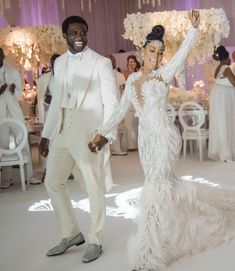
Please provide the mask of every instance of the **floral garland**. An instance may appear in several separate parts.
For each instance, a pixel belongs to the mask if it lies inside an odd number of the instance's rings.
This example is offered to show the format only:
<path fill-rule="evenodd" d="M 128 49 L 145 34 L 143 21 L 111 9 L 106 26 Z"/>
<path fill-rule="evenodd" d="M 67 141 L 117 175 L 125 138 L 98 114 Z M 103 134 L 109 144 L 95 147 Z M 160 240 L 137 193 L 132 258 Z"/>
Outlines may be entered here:
<path fill-rule="evenodd" d="M 190 26 L 190 22 L 187 15 L 188 11 L 166 11 L 162 12 L 157 12 L 141 14 L 142 13 L 128 14 L 124 21 L 125 32 L 123 37 L 132 41 L 136 47 L 141 47 L 147 35 L 151 30 L 154 25 L 160 24 L 165 27 L 165 32 L 164 39 L 166 43 L 166 58 L 168 59 L 172 57 L 175 53 L 184 39 Z M 189 55 L 188 60 L 188 64 L 193 64 L 196 59 L 200 63 L 205 63 L 205 56 L 213 54 L 214 47 L 218 46 L 222 38 L 227 38 L 230 31 L 230 26 L 226 15 L 223 9 L 216 9 L 213 8 L 209 9 L 204 9 L 200 10 L 200 16 L 199 35 L 196 43 Z"/>
<path fill-rule="evenodd" d="M 0 29 L 0 47 L 3 48 L 4 52 L 8 59 L 9 59 L 18 66 L 21 71 L 29 69 L 33 71 L 36 78 L 38 73 L 39 64 L 44 65 L 49 62 L 51 55 L 55 53 L 63 53 L 66 49 L 66 44 L 63 38 L 60 27 L 52 25 L 42 25 L 44 26 L 26 27 L 25 28 L 19 27 L 12 27 Z"/>

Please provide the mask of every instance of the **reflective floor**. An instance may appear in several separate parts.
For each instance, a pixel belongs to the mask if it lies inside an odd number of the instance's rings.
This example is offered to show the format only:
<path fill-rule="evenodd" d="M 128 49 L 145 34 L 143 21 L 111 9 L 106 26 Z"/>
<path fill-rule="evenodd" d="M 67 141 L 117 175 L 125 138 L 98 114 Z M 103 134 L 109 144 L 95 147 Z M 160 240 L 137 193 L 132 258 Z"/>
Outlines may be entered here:
<path fill-rule="evenodd" d="M 49 258 L 45 256 L 46 250 L 57 244 L 59 240 L 59 232 L 55 220 L 54 213 L 43 184 L 29 186 L 27 192 L 21 192 L 21 188 L 16 176 L 11 187 L 3 190 L 0 195 L 0 271 L 62 271 L 66 270 L 71 271 L 79 270 L 90 271 L 130 271 L 126 250 L 126 244 L 129 236 L 135 229 L 135 225 L 132 220 L 138 212 L 138 200 L 143 180 L 143 174 L 140 166 L 137 152 L 129 152 L 128 156 L 113 156 L 111 162 L 115 185 L 106 197 L 107 209 L 107 216 L 104 240 L 104 254 L 97 260 L 88 264 L 81 264 L 82 256 L 85 250 L 85 246 L 71 248 L 65 255 Z M 206 160 L 200 163 L 197 156 L 189 157 L 185 162 L 181 159 L 177 162 L 175 171 L 177 176 L 183 176 L 189 181 L 193 179 L 202 182 L 208 182 L 212 185 L 218 184 L 227 185 L 235 185 L 234 169 L 235 163 L 222 163 Z M 203 252 L 198 255 L 180 261 L 164 269 L 168 271 L 235 271 L 235 241 L 214 249 Z M 79 181 L 70 181 L 71 198 L 81 230 L 87 236 L 90 221 L 88 200 L 85 192 L 80 190 L 82 186 Z M 40 168 L 35 164 L 39 176 Z"/>

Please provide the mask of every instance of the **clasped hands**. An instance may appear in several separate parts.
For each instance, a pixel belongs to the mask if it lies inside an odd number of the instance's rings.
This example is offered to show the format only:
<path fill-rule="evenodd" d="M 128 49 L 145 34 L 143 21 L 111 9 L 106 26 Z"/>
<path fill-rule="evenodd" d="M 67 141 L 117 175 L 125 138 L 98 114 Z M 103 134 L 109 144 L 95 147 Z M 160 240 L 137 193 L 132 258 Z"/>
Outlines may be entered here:
<path fill-rule="evenodd" d="M 88 146 L 91 152 L 96 153 L 101 150 L 104 146 L 104 145 L 108 143 L 108 139 L 105 137 L 99 134 L 96 134 L 96 135 L 92 141 L 88 143 Z"/>
<path fill-rule="evenodd" d="M 101 135 L 97 134 L 92 141 L 88 143 L 88 146 L 91 152 L 96 153 L 102 149 L 104 145 L 108 143 L 108 139 L 105 137 Z M 49 146 L 50 140 L 46 138 L 42 138 L 40 143 L 39 148 L 40 153 L 42 156 L 47 157 L 49 152 Z"/>
<path fill-rule="evenodd" d="M 0 88 L 0 95 L 4 93 L 8 86 L 7 82 L 6 84 L 5 82 Z M 17 86 L 13 83 L 14 84 L 10 84 L 9 89 L 10 92 L 14 92 L 14 91 L 16 87 Z"/>

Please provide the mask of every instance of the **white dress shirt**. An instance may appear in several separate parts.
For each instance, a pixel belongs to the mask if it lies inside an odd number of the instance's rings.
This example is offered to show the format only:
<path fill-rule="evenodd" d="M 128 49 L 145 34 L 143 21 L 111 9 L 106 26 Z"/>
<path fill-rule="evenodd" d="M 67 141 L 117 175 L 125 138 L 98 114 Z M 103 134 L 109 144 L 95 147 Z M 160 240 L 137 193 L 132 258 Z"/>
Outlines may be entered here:
<path fill-rule="evenodd" d="M 2 86 L 5 82 L 5 68 L 3 64 L 1 68 L 0 66 L 0 86 Z"/>
<path fill-rule="evenodd" d="M 77 97 L 77 93 L 79 90 L 79 82 L 76 81 L 75 78 L 76 71 L 81 63 L 82 58 L 83 54 L 87 48 L 86 46 L 83 51 L 75 54 L 72 54 L 68 49 L 67 54 L 67 60 L 65 72 L 64 77 L 64 88 L 62 100 L 61 105 L 62 108 L 67 108 L 71 109 L 76 107 Z"/>

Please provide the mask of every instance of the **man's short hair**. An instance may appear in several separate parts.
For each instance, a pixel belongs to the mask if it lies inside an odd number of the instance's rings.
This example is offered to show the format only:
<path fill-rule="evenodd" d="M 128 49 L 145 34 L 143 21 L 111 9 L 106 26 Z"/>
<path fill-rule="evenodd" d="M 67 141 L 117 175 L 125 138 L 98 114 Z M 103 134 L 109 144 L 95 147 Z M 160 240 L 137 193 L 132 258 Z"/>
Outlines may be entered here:
<path fill-rule="evenodd" d="M 86 21 L 82 17 L 78 16 L 71 16 L 69 17 L 68 17 L 63 21 L 62 26 L 62 32 L 67 34 L 67 31 L 70 24 L 77 23 L 83 24 L 85 26 L 87 31 L 88 31 L 88 25 Z"/>

